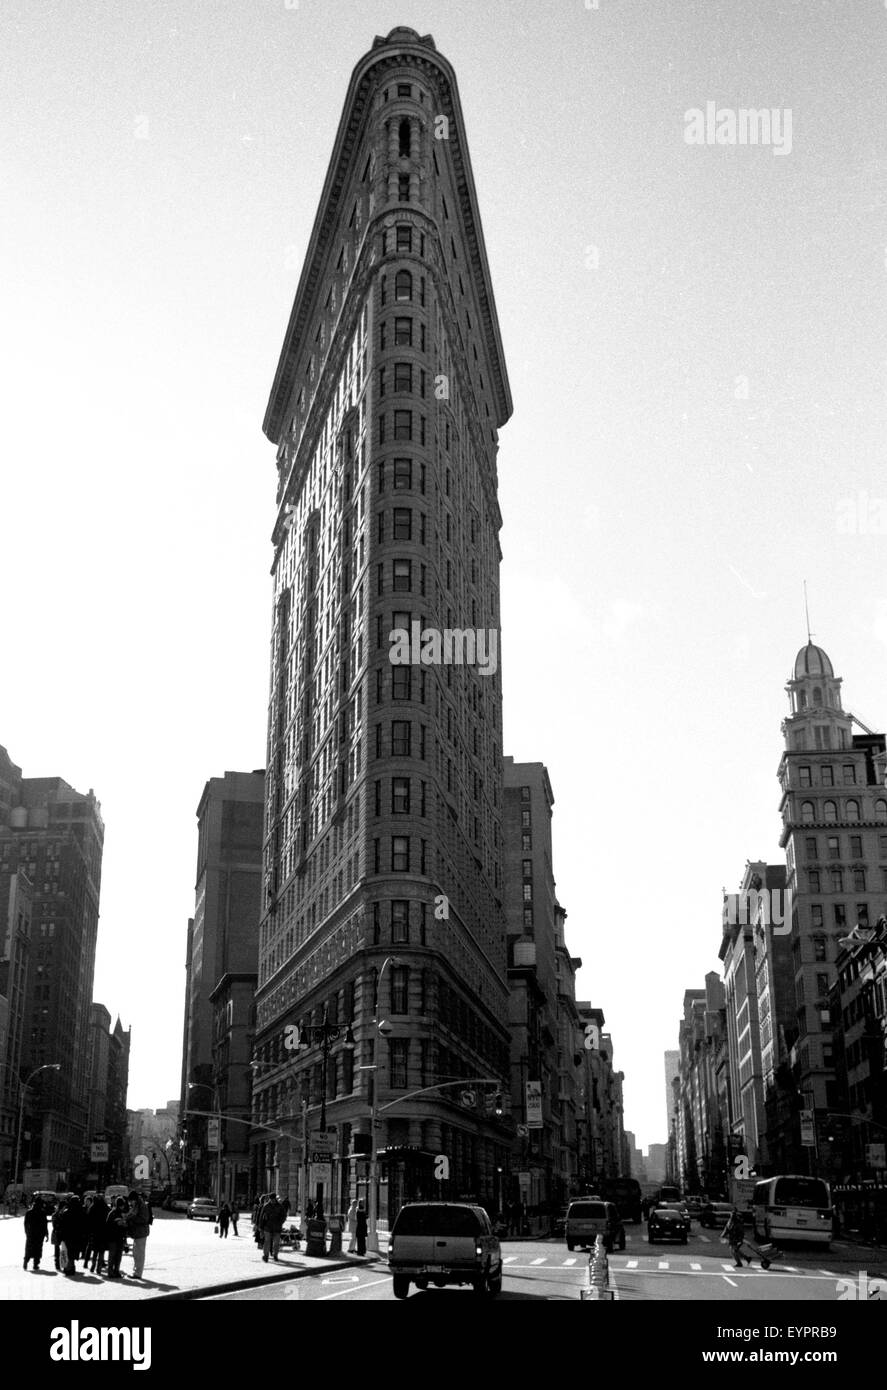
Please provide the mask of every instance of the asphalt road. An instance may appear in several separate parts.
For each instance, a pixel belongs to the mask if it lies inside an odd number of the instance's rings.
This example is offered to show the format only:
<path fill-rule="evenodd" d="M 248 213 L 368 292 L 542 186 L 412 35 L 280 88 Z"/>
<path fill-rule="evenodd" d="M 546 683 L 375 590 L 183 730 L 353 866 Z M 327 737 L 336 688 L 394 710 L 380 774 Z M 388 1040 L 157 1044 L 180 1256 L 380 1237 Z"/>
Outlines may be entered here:
<path fill-rule="evenodd" d="M 868 1276 L 867 1296 L 887 1301 L 887 1261 L 882 1253 L 836 1241 L 829 1252 L 813 1247 L 791 1247 L 764 1272 L 756 1260 L 751 1268 L 736 1269 L 728 1248 L 720 1243 L 716 1232 L 703 1231 L 694 1223 L 689 1244 L 647 1244 L 645 1226 L 627 1226 L 626 1250 L 610 1256 L 610 1286 L 621 1301 L 835 1301 L 849 1292 L 838 1280 L 858 1281 L 863 1270 Z M 580 1289 L 586 1283 L 588 1258 L 583 1251 L 568 1252 L 563 1241 L 507 1241 L 503 1242 L 504 1276 L 501 1300 L 580 1301 Z M 394 1301 L 390 1276 L 384 1261 L 352 1271 L 333 1271 L 293 1282 L 220 1296 L 224 1299 L 256 1301 Z M 412 1287 L 409 1301 L 448 1300 L 474 1301 L 471 1289 L 418 1290 Z M 880 1290 L 876 1276 L 884 1276 Z"/>

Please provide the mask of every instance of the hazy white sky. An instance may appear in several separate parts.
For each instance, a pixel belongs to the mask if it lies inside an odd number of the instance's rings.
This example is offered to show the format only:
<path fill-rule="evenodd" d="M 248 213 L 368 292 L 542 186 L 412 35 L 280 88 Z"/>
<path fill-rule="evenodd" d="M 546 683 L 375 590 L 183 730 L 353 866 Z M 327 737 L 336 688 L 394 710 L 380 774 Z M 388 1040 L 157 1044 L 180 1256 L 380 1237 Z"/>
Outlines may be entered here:
<path fill-rule="evenodd" d="M 584 958 L 578 993 L 604 1009 L 625 1078 L 626 1120 L 644 1146 L 665 1139 L 663 1050 L 675 1046 L 683 992 L 719 964 L 721 887 L 735 888 L 747 857 L 781 862 L 776 774 L 790 665 L 805 637 L 802 580 L 808 578 L 814 632 L 845 679 L 845 705 L 879 730 L 887 718 L 887 470 L 884 466 L 887 266 L 887 8 L 874 0 L 600 0 L 596 10 L 581 0 L 302 0 L 290 9 L 284 0 L 4 0 L 0 76 L 0 367 L 0 583 L 4 606 L 0 739 L 28 776 L 56 774 L 101 797 L 106 833 L 96 997 L 133 1027 L 130 1106 L 159 1106 L 179 1092 L 186 920 L 193 909 L 196 805 L 208 776 L 263 766 L 275 467 L 260 425 L 352 67 L 376 36 L 401 23 L 431 33 L 458 73 L 516 412 L 500 439 L 506 752 L 548 765 L 555 793 L 555 869 L 573 951 Z M 792 110 L 792 153 L 778 158 L 770 147 L 686 145 L 684 112 L 706 105 Z"/>

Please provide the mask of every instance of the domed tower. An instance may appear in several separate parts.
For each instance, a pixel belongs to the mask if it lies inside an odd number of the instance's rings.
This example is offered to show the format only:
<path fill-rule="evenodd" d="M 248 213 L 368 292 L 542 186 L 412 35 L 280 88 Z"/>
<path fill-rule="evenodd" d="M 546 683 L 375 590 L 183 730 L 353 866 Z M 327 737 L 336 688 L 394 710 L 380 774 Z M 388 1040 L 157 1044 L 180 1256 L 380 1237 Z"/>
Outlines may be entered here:
<path fill-rule="evenodd" d="M 787 689 L 792 710 L 782 724 L 786 747 L 779 768 L 783 829 L 780 844 L 785 848 L 788 907 L 784 930 L 791 938 L 795 1025 L 785 1029 L 795 1080 L 806 1110 L 817 1112 L 816 1147 L 809 1127 L 803 1144 L 798 1133 L 783 1151 L 828 1177 L 831 1160 L 825 1113 L 849 1108 L 840 1097 L 834 1067 L 830 995 L 841 939 L 858 924 L 868 927 L 884 910 L 887 875 L 887 797 L 881 767 L 885 746 L 884 736 L 868 730 L 842 706 L 841 683 L 825 650 L 810 641 L 798 653 Z M 853 734 L 854 721 L 863 732 Z"/>

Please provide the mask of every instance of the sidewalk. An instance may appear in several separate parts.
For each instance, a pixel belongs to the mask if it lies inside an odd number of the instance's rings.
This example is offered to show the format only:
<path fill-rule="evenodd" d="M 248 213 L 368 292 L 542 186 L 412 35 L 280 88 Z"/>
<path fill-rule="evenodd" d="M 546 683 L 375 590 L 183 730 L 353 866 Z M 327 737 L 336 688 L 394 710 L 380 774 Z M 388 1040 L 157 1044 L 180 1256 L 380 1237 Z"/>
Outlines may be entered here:
<path fill-rule="evenodd" d="M 144 1280 L 131 1279 L 132 1257 L 124 1257 L 121 1267 L 125 1277 L 112 1281 L 84 1270 L 81 1261 L 75 1278 L 69 1278 L 55 1270 L 52 1244 L 44 1245 L 40 1271 L 22 1270 L 24 1240 L 21 1218 L 0 1220 L 0 1302 L 45 1300 L 56 1301 L 110 1302 L 155 1299 L 176 1300 L 196 1297 L 203 1291 L 218 1293 L 374 1263 L 371 1258 L 337 1254 L 311 1258 L 303 1252 L 282 1251 L 278 1261 L 265 1263 L 253 1239 L 249 1221 L 240 1220 L 240 1236 L 224 1240 L 213 1234 L 212 1227 L 173 1218 L 156 1219 L 148 1241 Z M 379 1233 L 383 1261 L 387 1251 L 387 1233 Z"/>

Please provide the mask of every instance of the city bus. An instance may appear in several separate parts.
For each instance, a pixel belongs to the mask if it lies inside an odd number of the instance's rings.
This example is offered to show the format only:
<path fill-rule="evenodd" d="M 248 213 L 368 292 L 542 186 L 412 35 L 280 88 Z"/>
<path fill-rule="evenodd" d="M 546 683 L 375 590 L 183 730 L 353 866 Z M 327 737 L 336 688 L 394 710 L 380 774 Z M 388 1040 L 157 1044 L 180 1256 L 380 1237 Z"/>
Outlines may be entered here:
<path fill-rule="evenodd" d="M 598 1185 L 598 1190 L 602 1199 L 613 1203 L 617 1208 L 620 1218 L 639 1223 L 642 1219 L 643 1198 L 640 1183 L 634 1178 L 601 1179 Z"/>
<path fill-rule="evenodd" d="M 753 1195 L 754 1232 L 756 1240 L 776 1243 L 793 1240 L 815 1242 L 829 1247 L 833 1232 L 833 1214 L 829 1186 L 824 1180 L 807 1176 L 791 1175 L 780 1175 L 756 1182 Z"/>

